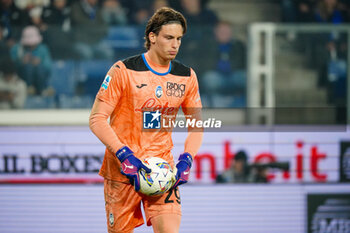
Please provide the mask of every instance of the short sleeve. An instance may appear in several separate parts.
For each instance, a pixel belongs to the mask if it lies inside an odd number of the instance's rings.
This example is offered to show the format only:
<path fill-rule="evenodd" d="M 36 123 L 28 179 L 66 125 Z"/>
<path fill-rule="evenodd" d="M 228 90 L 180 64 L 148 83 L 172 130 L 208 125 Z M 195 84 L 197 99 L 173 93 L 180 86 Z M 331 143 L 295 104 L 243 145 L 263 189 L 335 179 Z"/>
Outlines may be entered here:
<path fill-rule="evenodd" d="M 121 69 L 120 65 L 117 63 L 110 68 L 105 77 L 97 94 L 97 98 L 102 101 L 112 106 L 116 106 L 125 89 L 125 78 Z"/>

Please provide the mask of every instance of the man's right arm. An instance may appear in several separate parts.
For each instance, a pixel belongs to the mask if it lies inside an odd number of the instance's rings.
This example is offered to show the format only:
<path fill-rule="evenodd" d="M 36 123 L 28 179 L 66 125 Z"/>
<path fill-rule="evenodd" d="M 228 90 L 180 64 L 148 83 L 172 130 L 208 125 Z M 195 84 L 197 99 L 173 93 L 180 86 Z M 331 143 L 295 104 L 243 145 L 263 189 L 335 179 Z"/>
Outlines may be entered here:
<path fill-rule="evenodd" d="M 125 88 L 124 77 L 119 65 L 114 64 L 109 70 L 96 96 L 94 104 L 91 111 L 89 121 L 89 125 L 91 130 L 100 140 L 107 148 L 111 153 L 116 154 L 117 151 L 124 146 L 125 146 L 120 140 L 108 122 L 108 119 L 116 107 Z"/>
<path fill-rule="evenodd" d="M 121 163 L 121 173 L 129 178 L 130 182 L 134 187 L 137 192 L 140 188 L 140 181 L 139 170 L 142 169 L 147 173 L 149 173 L 152 171 L 140 161 L 134 154 L 132 150 L 123 144 L 121 142 L 109 124 L 107 120 L 113 111 L 114 107 L 96 98 L 95 102 L 93 106 L 89 120 L 89 125 L 91 130 L 104 144 L 108 149 L 110 151 L 118 158 Z"/>
<path fill-rule="evenodd" d="M 124 76 L 118 64 L 116 64 L 109 70 L 96 97 L 94 104 L 92 108 L 89 120 L 89 125 L 91 130 L 115 157 L 120 161 L 121 165 L 120 172 L 124 175 L 129 178 L 131 184 L 134 185 L 136 191 L 140 190 L 140 183 L 139 170 L 142 169 L 150 174 L 151 170 L 146 166 L 135 156 L 133 151 L 128 146 L 123 144 L 108 122 L 108 119 L 115 109 L 119 102 L 126 85 L 123 81 Z"/>
<path fill-rule="evenodd" d="M 89 125 L 91 130 L 100 140 L 108 149 L 108 150 L 114 154 L 121 148 L 126 145 L 121 142 L 116 134 L 108 123 L 108 119 L 114 109 L 114 107 L 102 101 L 98 98 L 96 98 L 93 106 L 91 112 L 89 120 Z"/>

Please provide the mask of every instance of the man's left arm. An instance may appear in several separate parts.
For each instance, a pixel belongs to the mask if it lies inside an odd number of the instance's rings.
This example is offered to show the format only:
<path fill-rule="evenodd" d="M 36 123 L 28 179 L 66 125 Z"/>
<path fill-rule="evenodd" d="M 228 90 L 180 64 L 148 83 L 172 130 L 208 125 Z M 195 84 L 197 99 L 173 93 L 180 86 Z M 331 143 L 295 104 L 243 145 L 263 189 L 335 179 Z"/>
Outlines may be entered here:
<path fill-rule="evenodd" d="M 196 123 L 194 126 L 188 128 L 188 134 L 185 143 L 184 149 L 184 153 L 180 154 L 179 160 L 176 166 L 175 180 L 174 187 L 188 182 L 190 170 L 192 166 L 193 160 L 199 149 L 202 143 L 203 131 L 203 127 L 196 127 Z M 182 109 L 185 115 L 187 120 L 195 121 L 202 120 L 201 113 L 202 106 L 199 92 L 198 83 L 196 75 L 192 69 L 191 71 L 191 75 L 188 87 L 186 87 L 188 92 L 184 101 L 182 105 Z"/>

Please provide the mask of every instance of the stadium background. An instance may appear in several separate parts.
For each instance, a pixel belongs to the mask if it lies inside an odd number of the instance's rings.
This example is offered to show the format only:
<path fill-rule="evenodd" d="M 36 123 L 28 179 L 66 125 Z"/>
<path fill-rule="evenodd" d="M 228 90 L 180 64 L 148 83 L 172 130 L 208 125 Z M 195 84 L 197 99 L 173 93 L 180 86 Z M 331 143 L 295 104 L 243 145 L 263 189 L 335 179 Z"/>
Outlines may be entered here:
<path fill-rule="evenodd" d="M 207 0 L 202 2 L 202 18 L 192 16 L 179 1 L 167 1 L 170 5 L 179 9 L 190 17 L 188 33 L 184 38 L 178 59 L 197 71 L 205 115 L 224 120 L 223 129 L 205 133 L 203 144 L 195 160 L 189 183 L 180 188 L 183 207 L 183 218 L 180 232 L 350 232 L 350 154 L 348 74 L 349 52 L 348 1 L 338 1 L 337 9 L 341 9 L 342 21 L 330 20 L 323 22 L 318 19 L 303 18 L 298 4 L 314 2 L 311 12 L 317 12 L 318 1 L 260 0 Z M 49 31 L 43 29 L 43 21 L 35 21 L 50 1 L 16 1 L 18 8 L 28 12 L 29 19 L 41 29 L 44 40 L 50 50 L 52 59 L 51 73 L 47 78 L 50 91 L 35 94 L 28 91 L 24 104 L 18 109 L 0 109 L 0 232 L 106 232 L 102 180 L 97 174 L 105 148 L 88 129 L 88 117 L 94 96 L 102 81 L 109 66 L 116 60 L 142 51 L 142 36 L 144 25 L 141 19 L 149 17 L 154 1 L 119 1 L 125 12 L 125 20 L 108 24 L 101 41 L 112 53 L 111 57 L 100 56 L 84 57 L 73 48 L 79 41 L 74 33 L 82 29 L 71 22 L 68 32 L 69 43 L 62 38 L 51 38 Z M 216 176 L 228 168 L 232 157 L 241 149 L 247 153 L 249 163 L 285 162 L 289 164 L 289 172 L 274 168 L 267 169 L 268 182 L 243 184 L 216 183 Z M 224 82 L 225 87 L 214 91 L 208 88 L 208 77 L 217 82 L 214 69 L 225 69 L 225 58 L 218 59 L 215 48 L 215 21 L 229 22 L 238 55 L 233 59 L 229 70 L 238 82 L 237 87 Z M 1 42 L 19 42 L 24 25 L 13 25 L 10 34 L 2 10 L 1 25 L 2 33 Z M 182 152 L 184 132 L 174 132 L 174 159 Z M 46 24 L 57 36 L 63 25 Z M 134 232 L 151 232 L 151 228 L 142 226 Z M 67 8 L 79 1 L 67 1 Z M 92 28 L 88 28 L 91 34 L 99 34 Z M 64 41 L 62 48 L 56 41 Z"/>

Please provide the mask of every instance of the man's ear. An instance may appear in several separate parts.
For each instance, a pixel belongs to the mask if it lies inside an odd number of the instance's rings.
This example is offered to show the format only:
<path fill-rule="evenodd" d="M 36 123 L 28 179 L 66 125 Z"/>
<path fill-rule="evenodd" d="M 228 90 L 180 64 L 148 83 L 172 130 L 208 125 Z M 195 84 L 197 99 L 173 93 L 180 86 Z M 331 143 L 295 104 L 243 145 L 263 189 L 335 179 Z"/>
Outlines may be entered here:
<path fill-rule="evenodd" d="M 154 44 L 156 40 L 156 36 L 157 36 L 154 32 L 150 32 L 149 35 L 149 39 L 152 45 L 153 44 Z"/>

